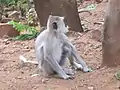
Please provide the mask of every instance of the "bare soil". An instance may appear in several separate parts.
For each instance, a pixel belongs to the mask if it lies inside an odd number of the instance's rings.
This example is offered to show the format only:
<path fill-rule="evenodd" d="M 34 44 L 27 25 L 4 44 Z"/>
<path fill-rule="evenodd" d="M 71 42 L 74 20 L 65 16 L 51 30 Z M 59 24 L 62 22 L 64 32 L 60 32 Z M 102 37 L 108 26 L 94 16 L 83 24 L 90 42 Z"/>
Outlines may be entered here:
<path fill-rule="evenodd" d="M 82 33 L 78 33 L 72 32 L 69 35 L 70 39 L 77 48 L 79 52 L 79 53 L 93 70 L 92 72 L 86 73 L 79 71 L 75 74 L 75 79 L 71 80 L 64 80 L 57 78 L 54 77 L 50 78 L 46 78 L 41 75 L 39 76 L 31 76 L 36 73 L 37 67 L 36 65 L 28 64 L 22 66 L 20 61 L 19 59 L 19 55 L 23 55 L 24 56 L 29 60 L 35 60 L 34 47 L 34 40 L 20 41 L 12 41 L 8 39 L 4 38 L 0 38 L 0 86 L 0 90 L 120 90 L 120 81 L 118 81 L 115 77 L 116 72 L 119 70 L 119 67 L 110 68 L 104 67 L 100 67 L 100 66 L 102 62 L 102 40 L 103 34 L 102 36 L 103 28 L 103 24 L 102 24 L 98 22 L 104 21 L 104 16 L 105 10 L 107 3 L 105 2 L 101 2 L 103 3 L 97 4 L 97 9 L 90 11 L 92 14 L 91 16 L 88 12 L 80 13 L 80 17 L 85 28 L 86 32 Z M 88 5 L 92 2 L 88 1 L 87 1 L 82 4 L 84 5 L 80 5 L 80 8 L 82 8 L 87 5 Z"/>

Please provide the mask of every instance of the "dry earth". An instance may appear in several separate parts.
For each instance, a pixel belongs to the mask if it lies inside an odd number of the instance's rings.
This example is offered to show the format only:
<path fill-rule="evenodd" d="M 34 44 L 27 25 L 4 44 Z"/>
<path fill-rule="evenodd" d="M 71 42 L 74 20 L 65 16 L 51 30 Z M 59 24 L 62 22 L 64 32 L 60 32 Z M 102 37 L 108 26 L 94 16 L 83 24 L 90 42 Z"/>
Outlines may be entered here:
<path fill-rule="evenodd" d="M 84 13 L 80 13 L 80 17 L 85 28 L 85 30 L 89 30 L 88 32 L 82 33 L 76 33 L 72 32 L 69 36 L 74 45 L 76 46 L 80 54 L 91 68 L 93 69 L 93 72 L 85 73 L 78 71 L 77 72 L 74 80 L 64 80 L 53 77 L 51 78 L 45 78 L 42 76 L 36 76 L 32 77 L 32 75 L 36 73 L 37 67 L 36 65 L 28 64 L 27 64 L 22 67 L 19 59 L 19 55 L 23 55 L 29 60 L 35 60 L 34 49 L 34 40 L 24 41 L 12 41 L 5 38 L 0 38 L 0 86 L 0 90 L 120 90 L 120 82 L 116 79 L 114 75 L 119 69 L 119 67 L 113 68 L 100 67 L 102 60 L 102 44 L 101 39 L 102 41 L 102 35 L 99 33 L 102 33 L 103 29 L 103 25 L 99 22 L 103 21 L 104 17 L 105 7 L 108 4 L 105 2 L 101 2 L 103 3 L 97 4 L 97 9 L 90 11 L 93 15 L 89 15 L 89 13 L 85 12 Z M 89 2 L 85 2 L 84 4 L 79 7 L 83 7 L 91 3 Z"/>

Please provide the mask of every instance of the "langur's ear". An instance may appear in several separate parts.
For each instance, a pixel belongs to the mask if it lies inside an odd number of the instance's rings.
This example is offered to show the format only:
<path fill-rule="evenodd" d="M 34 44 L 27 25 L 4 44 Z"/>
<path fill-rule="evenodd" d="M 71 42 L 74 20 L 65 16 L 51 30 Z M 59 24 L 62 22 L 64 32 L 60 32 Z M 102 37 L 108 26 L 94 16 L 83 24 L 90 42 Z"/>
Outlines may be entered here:
<path fill-rule="evenodd" d="M 49 15 L 48 19 L 49 17 L 49 19 L 52 18 L 52 15 Z"/>
<path fill-rule="evenodd" d="M 52 22 L 54 23 L 51 25 L 53 25 L 53 29 L 58 29 L 58 26 L 56 22 Z"/>

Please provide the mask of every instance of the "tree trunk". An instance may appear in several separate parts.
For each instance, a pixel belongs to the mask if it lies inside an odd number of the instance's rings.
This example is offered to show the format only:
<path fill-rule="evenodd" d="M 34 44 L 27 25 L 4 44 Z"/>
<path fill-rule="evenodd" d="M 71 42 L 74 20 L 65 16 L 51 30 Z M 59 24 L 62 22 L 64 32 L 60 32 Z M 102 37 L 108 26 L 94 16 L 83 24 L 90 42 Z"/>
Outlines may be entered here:
<path fill-rule="evenodd" d="M 120 65 L 120 0 L 109 0 L 108 7 L 108 9 L 106 13 L 105 23 L 104 30 L 104 34 L 103 49 L 103 65 L 111 66 L 115 66 Z"/>
<path fill-rule="evenodd" d="M 78 13 L 77 4 L 76 0 L 34 0 L 35 7 L 40 23 L 41 26 L 46 26 L 48 17 L 51 13 L 51 15 L 61 16 L 65 16 L 66 21 L 71 30 L 73 30 L 79 32 L 83 32 L 83 29 L 81 25 L 80 19 Z"/>

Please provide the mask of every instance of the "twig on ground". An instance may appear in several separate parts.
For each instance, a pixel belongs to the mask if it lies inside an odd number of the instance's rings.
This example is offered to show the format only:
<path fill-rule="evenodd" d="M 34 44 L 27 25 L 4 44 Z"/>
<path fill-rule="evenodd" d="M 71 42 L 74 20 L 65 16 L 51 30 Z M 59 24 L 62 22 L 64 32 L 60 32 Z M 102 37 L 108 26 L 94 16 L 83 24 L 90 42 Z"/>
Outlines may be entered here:
<path fill-rule="evenodd" d="M 38 62 L 36 61 L 31 61 L 27 60 L 24 56 L 20 55 L 19 58 L 21 62 L 21 64 L 28 63 L 30 63 L 38 65 Z"/>
<path fill-rule="evenodd" d="M 79 8 L 78 13 L 87 12 L 91 15 L 93 14 L 88 10 L 84 9 L 80 9 Z"/>

